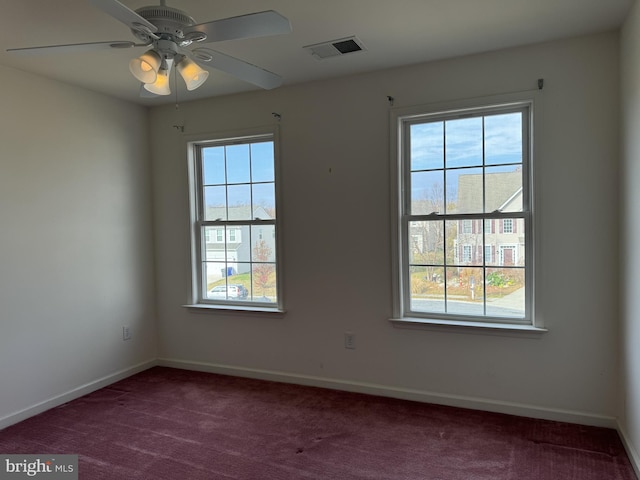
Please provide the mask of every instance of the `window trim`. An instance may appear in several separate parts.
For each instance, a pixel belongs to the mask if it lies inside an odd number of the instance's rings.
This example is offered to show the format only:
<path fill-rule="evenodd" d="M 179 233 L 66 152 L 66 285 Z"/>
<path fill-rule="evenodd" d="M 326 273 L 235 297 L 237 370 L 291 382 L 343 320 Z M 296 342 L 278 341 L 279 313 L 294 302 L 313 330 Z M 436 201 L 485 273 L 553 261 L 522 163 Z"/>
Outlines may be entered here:
<path fill-rule="evenodd" d="M 461 327 L 477 327 L 485 331 L 498 329 L 537 332 L 546 331 L 541 319 L 535 316 L 536 293 L 535 276 L 537 258 L 535 252 L 539 233 L 535 223 L 535 210 L 536 198 L 533 181 L 536 162 L 534 158 L 535 145 L 534 132 L 539 131 L 539 91 L 520 92 L 406 107 L 392 108 L 390 112 L 390 150 L 391 211 L 392 233 L 391 237 L 392 253 L 392 316 L 390 320 L 396 326 L 415 326 L 422 328 L 433 326 L 437 328 L 444 326 Z M 525 280 L 530 292 L 525 307 L 525 320 L 520 322 L 492 317 L 478 317 L 470 318 L 455 315 L 440 317 L 435 314 L 417 317 L 406 314 L 404 309 L 407 296 L 407 288 L 403 265 L 408 265 L 407 253 L 403 247 L 403 213 L 406 209 L 404 189 L 407 184 L 406 172 L 403 166 L 403 152 L 406 148 L 403 130 L 412 120 L 433 117 L 449 116 L 458 112 L 462 114 L 476 112 L 489 113 L 494 107 L 500 110 L 511 107 L 519 108 L 524 106 L 528 107 L 529 139 L 527 151 L 528 159 L 522 166 L 527 169 L 523 189 L 527 189 L 529 204 L 522 207 L 527 211 L 524 217 L 526 223 L 525 242 L 529 254 L 526 265 Z M 465 215 L 456 215 L 452 220 Z"/>
<path fill-rule="evenodd" d="M 240 130 L 189 135 L 184 136 L 184 147 L 187 154 L 188 172 L 189 216 L 189 265 L 190 271 L 187 292 L 187 301 L 183 306 L 193 311 L 206 312 L 223 312 L 284 314 L 283 270 L 282 223 L 281 177 L 280 132 L 278 125 L 271 125 Z M 275 226 L 275 250 L 277 283 L 276 288 L 277 300 L 275 304 L 254 302 L 235 302 L 231 301 L 219 302 L 200 298 L 200 284 L 202 276 L 202 264 L 201 250 L 203 243 L 202 238 L 198 239 L 202 234 L 199 223 L 198 212 L 202 211 L 202 196 L 198 187 L 201 174 L 196 148 L 200 145 L 238 142 L 247 143 L 258 142 L 262 139 L 273 141 L 274 153 L 274 171 L 276 215 L 275 221 L 267 221 Z M 265 223 L 265 221 L 251 220 L 238 222 L 251 225 Z M 223 234 L 225 240 L 227 235 Z"/>

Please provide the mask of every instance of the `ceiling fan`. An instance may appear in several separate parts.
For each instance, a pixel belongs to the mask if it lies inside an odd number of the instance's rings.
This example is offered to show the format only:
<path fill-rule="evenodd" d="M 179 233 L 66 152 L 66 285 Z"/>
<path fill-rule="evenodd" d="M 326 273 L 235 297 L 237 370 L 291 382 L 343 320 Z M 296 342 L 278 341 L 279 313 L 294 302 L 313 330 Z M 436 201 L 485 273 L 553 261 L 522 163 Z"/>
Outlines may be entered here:
<path fill-rule="evenodd" d="M 13 54 L 37 54 L 79 52 L 140 47 L 150 47 L 146 52 L 130 61 L 129 67 L 131 72 L 142 84 L 142 96 L 170 95 L 169 75 L 174 64 L 184 81 L 188 90 L 194 90 L 205 82 L 210 73 L 201 66 L 214 68 L 265 89 L 276 88 L 282 84 L 282 78 L 276 74 L 241 60 L 208 48 L 199 47 L 190 49 L 185 47 L 197 44 L 290 33 L 292 29 L 289 20 L 277 12 L 272 10 L 233 17 L 197 24 L 195 20 L 184 11 L 166 6 L 166 0 L 160 0 L 160 6 L 145 6 L 133 11 L 117 0 L 87 0 L 93 5 L 128 26 L 140 43 L 128 41 L 111 41 L 6 49 Z"/>

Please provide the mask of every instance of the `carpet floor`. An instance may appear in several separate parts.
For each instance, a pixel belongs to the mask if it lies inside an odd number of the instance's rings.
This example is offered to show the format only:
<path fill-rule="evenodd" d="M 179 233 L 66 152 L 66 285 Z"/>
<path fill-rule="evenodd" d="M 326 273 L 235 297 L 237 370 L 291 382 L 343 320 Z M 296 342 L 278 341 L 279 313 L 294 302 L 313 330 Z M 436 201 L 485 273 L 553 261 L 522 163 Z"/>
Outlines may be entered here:
<path fill-rule="evenodd" d="M 79 479 L 138 480 L 296 480 L 315 479 L 358 480 L 363 479 L 424 480 L 637 480 L 616 430 L 518 417 L 338 391 L 160 367 L 155 367 L 0 431 L 0 454 L 79 454 Z"/>

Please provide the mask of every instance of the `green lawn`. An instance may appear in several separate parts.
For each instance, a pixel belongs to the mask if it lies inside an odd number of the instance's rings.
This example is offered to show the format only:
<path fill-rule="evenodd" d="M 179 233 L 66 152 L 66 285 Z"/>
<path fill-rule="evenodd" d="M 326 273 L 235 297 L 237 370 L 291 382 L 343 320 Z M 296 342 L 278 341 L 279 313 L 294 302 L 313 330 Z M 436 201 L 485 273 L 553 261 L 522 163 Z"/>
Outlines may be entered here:
<path fill-rule="evenodd" d="M 236 274 L 207 284 L 207 292 L 216 286 L 230 284 L 243 285 L 253 296 L 258 297 L 267 296 L 265 297 L 276 298 L 276 278 L 275 273 L 271 274 L 269 277 L 268 285 L 264 289 L 256 284 L 255 291 L 252 291 L 251 280 L 251 273 L 243 273 L 241 274 Z"/>

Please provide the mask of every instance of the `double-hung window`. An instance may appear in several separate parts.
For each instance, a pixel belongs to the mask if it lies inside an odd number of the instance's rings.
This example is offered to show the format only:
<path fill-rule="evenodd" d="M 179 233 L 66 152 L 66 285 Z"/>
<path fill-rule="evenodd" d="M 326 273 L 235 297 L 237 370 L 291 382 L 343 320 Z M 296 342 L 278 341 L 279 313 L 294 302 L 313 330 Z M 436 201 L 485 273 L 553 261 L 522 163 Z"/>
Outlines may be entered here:
<path fill-rule="evenodd" d="M 532 107 L 531 102 L 518 102 L 434 111 L 412 109 L 409 113 L 397 112 L 393 115 L 397 152 L 394 183 L 395 205 L 394 317 L 419 321 L 519 324 L 532 326 L 533 244 L 531 143 Z"/>
<path fill-rule="evenodd" d="M 195 304 L 224 307 L 253 309 L 257 307 L 277 310 L 282 308 L 279 287 L 277 212 L 277 148 L 275 135 L 271 133 L 248 136 L 189 142 L 191 167 L 190 171 L 192 234 L 192 299 Z"/>

